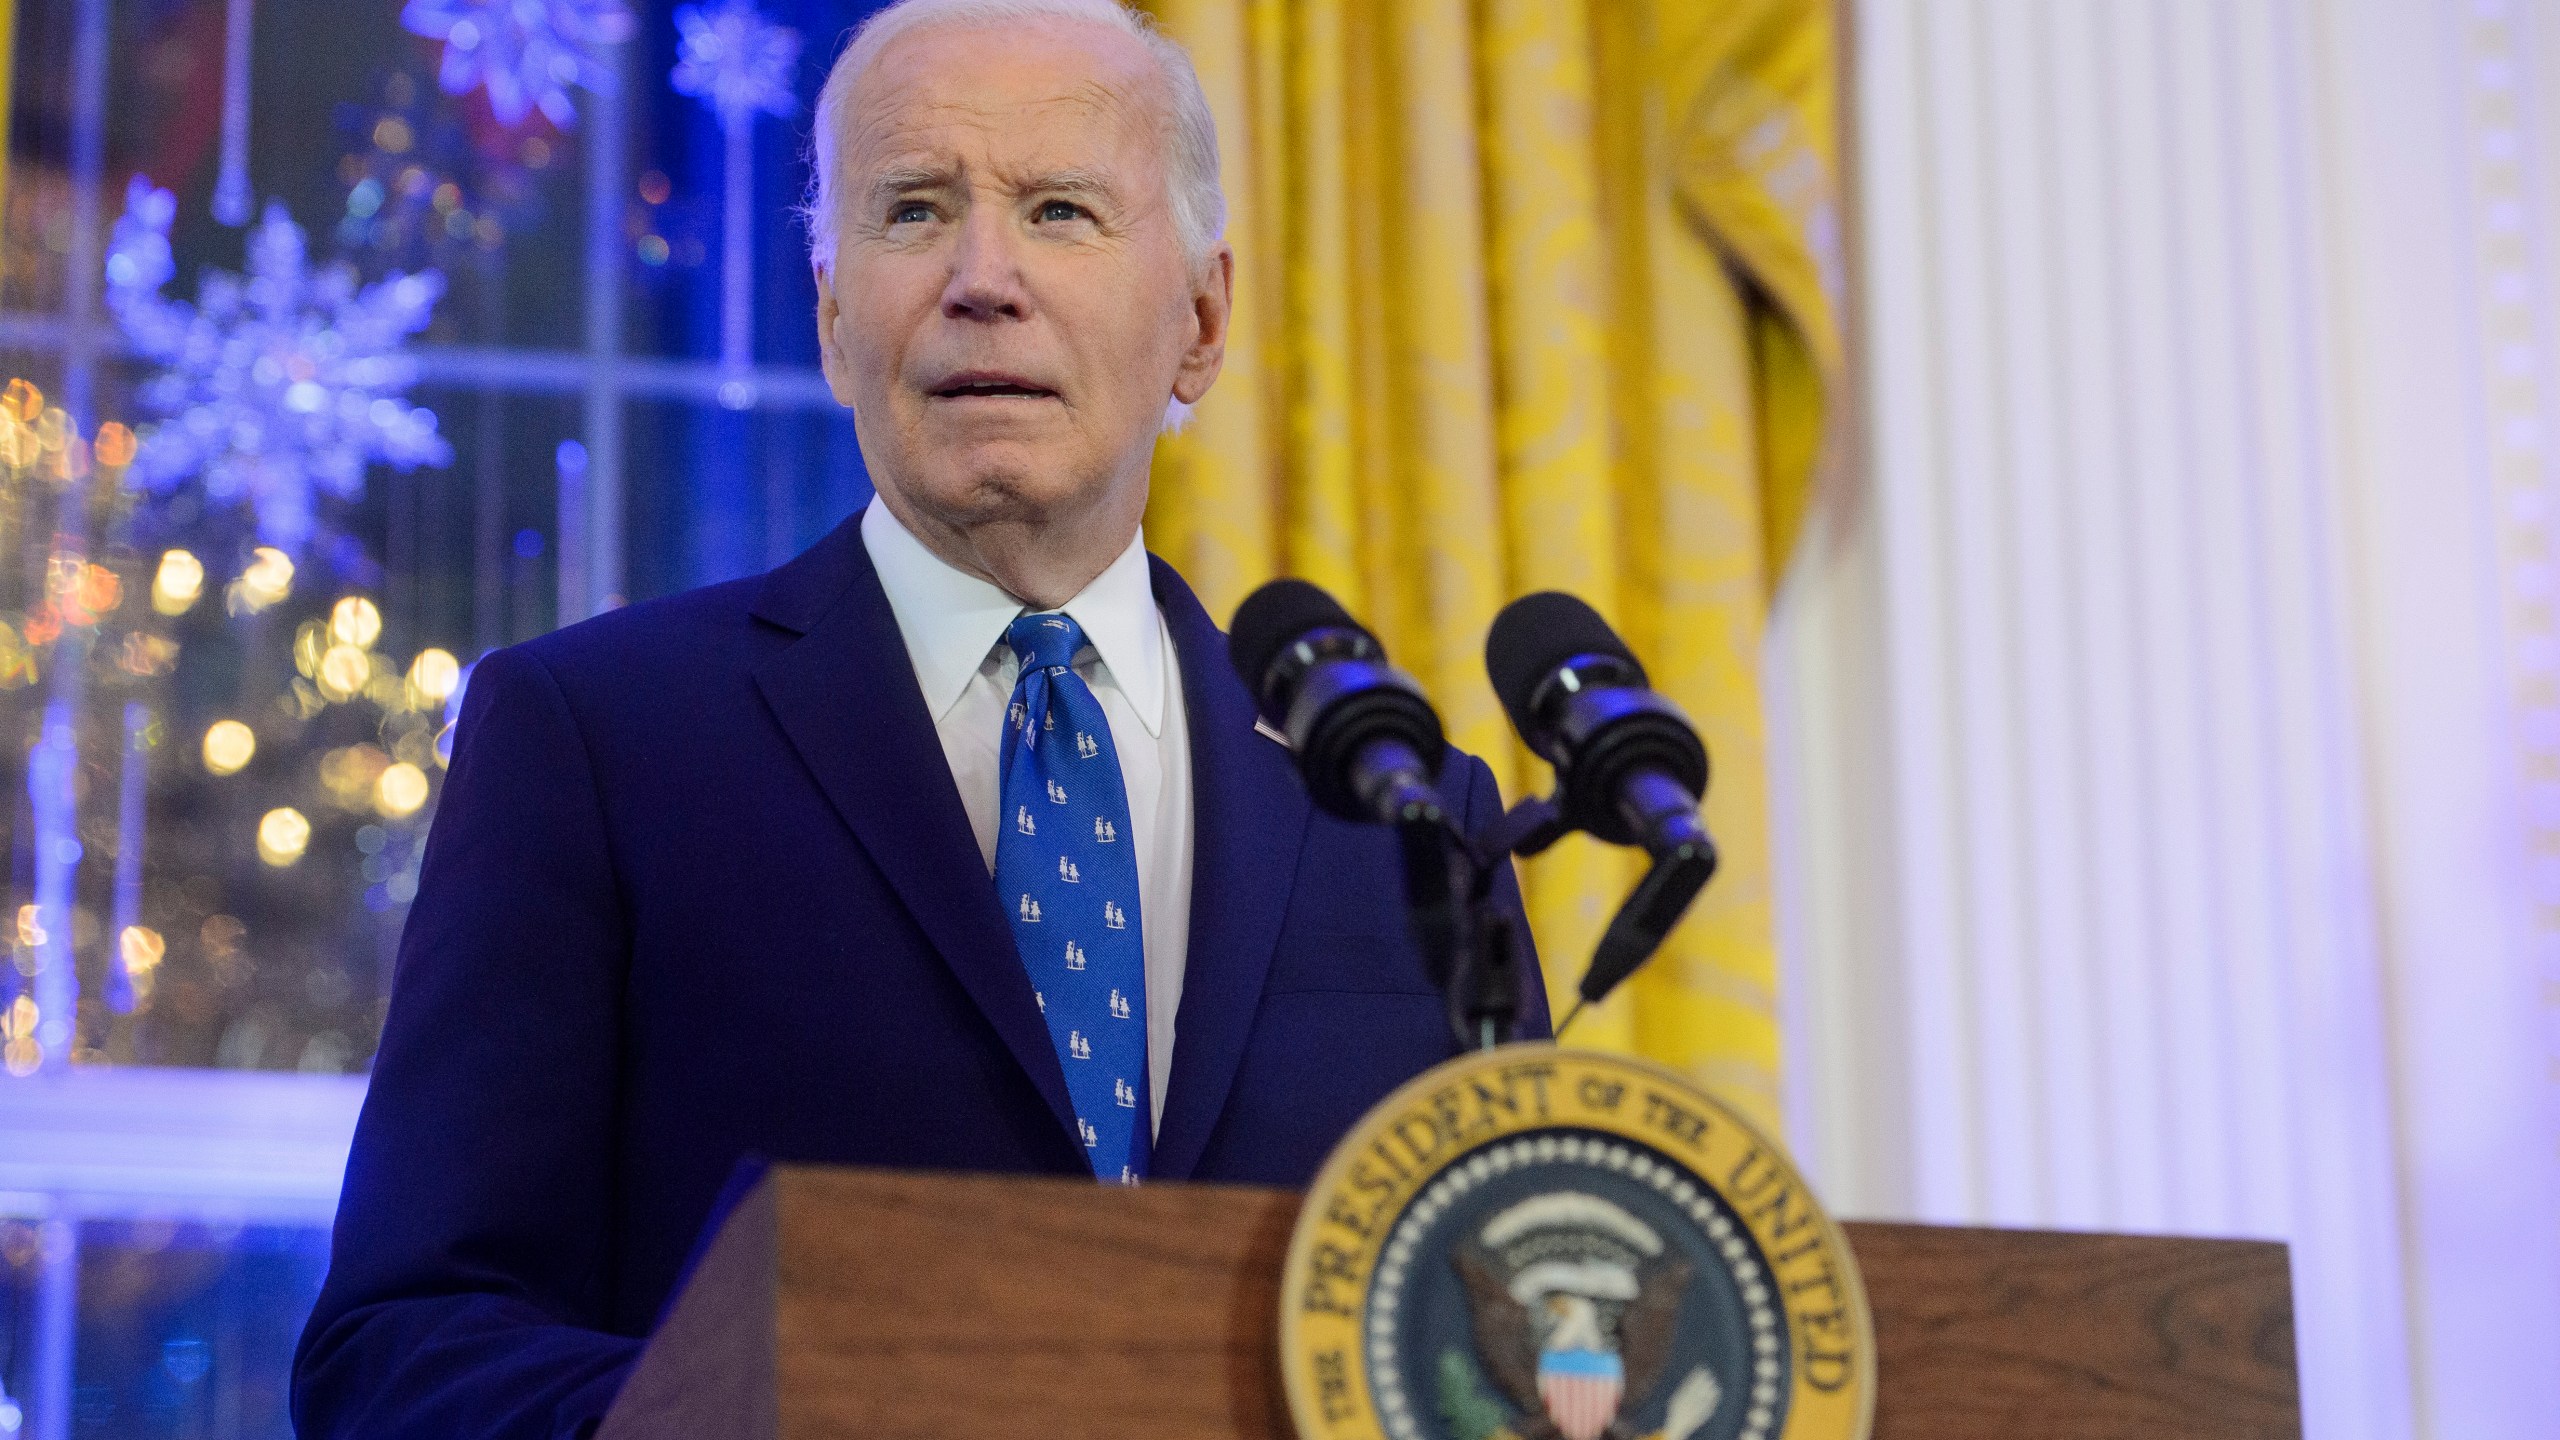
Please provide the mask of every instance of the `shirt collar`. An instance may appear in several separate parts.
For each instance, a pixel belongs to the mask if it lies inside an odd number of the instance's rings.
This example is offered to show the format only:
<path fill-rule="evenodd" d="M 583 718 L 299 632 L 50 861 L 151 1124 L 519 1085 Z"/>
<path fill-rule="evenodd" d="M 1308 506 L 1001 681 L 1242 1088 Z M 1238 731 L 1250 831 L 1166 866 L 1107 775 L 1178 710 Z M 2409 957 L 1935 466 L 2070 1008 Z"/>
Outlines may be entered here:
<path fill-rule="evenodd" d="M 925 702 L 937 725 L 950 712 L 1012 623 L 1028 607 L 993 583 L 955 568 L 928 550 L 875 496 L 862 519 L 860 532 L 904 639 Z M 1114 562 L 1060 609 L 1078 624 L 1151 737 L 1162 735 L 1166 690 L 1165 637 L 1153 596 L 1142 530 Z"/>

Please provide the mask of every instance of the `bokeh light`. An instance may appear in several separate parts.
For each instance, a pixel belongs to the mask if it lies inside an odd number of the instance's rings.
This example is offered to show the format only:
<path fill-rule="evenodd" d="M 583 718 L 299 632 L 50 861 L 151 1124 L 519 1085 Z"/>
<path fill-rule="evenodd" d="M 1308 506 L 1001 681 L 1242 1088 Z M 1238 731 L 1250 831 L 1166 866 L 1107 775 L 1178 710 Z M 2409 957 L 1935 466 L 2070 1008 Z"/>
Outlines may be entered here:
<path fill-rule="evenodd" d="M 119 607 L 122 597 L 122 579 L 115 571 L 103 565 L 89 564 L 79 575 L 74 597 L 80 608 L 92 617 L 103 616 Z"/>
<path fill-rule="evenodd" d="M 257 833 L 258 857 L 266 864 L 279 868 L 291 866 L 301 859 L 309 843 L 312 827 L 306 817 L 296 808 L 279 807 L 266 813 L 261 819 Z"/>
<path fill-rule="evenodd" d="M 374 786 L 375 809 L 386 818 L 399 819 L 416 813 L 429 797 L 429 781 L 418 765 L 403 761 L 392 764 L 382 770 Z"/>
<path fill-rule="evenodd" d="M 393 760 L 382 749 L 370 744 L 356 744 L 336 748 L 321 756 L 318 773 L 321 784 L 338 806 L 353 813 L 373 808 L 376 798 L 376 782 Z"/>
<path fill-rule="evenodd" d="M 249 726 L 235 719 L 223 719 L 207 728 L 202 745 L 203 761 L 207 770 L 218 777 L 236 774 L 250 763 L 256 751 L 256 736 Z"/>
<path fill-rule="evenodd" d="M 281 550 L 271 547 L 259 547 L 253 551 L 252 562 L 228 589 L 233 613 L 256 613 L 282 601 L 290 596 L 295 567 L 290 557 Z"/>
<path fill-rule="evenodd" d="M 297 629 L 292 650 L 296 671 L 306 679 L 316 679 L 320 660 L 329 643 L 328 627 L 317 619 L 304 621 Z"/>
<path fill-rule="evenodd" d="M 189 610 L 201 596 L 205 573 L 202 563 L 186 549 L 170 549 L 162 556 L 153 582 L 152 599 L 155 610 L 162 615 L 177 616 Z"/>
<path fill-rule="evenodd" d="M 322 696 L 334 703 L 342 703 L 362 692 L 371 676 L 372 658 L 363 650 L 351 644 L 339 643 L 331 646 L 321 655 L 316 680 Z"/>
<path fill-rule="evenodd" d="M 138 978 L 152 971 L 165 956 L 166 945 L 163 936 L 150 926 L 132 925 L 125 928 L 119 935 L 119 953 L 129 975 Z"/>
<path fill-rule="evenodd" d="M 101 466 L 111 469 L 123 469 L 131 464 L 138 450 L 137 440 L 133 431 L 121 423 L 110 421 L 100 427 L 93 448 L 96 460 Z"/>
<path fill-rule="evenodd" d="M 417 656 L 410 670 L 409 681 L 420 698 L 426 702 L 439 704 L 449 698 L 459 684 L 460 666 L 456 656 L 441 648 L 431 646 Z"/>
<path fill-rule="evenodd" d="M 157 968 L 165 957 L 166 945 L 164 937 L 154 928 L 137 924 L 126 926 L 118 935 L 118 949 L 134 1004 L 138 1007 L 147 1005 L 153 995 Z"/>
<path fill-rule="evenodd" d="M 5 1058 L 5 1067 L 12 1076 L 23 1077 L 33 1073 L 41 1065 L 42 1051 L 34 1036 L 40 1017 L 40 1011 L 31 997 L 22 994 L 5 1010 L 0 1010 L 0 1044 L 0 1058 Z"/>
<path fill-rule="evenodd" d="M 45 409 L 43 393 L 39 388 L 22 378 L 12 378 L 0 395 L 0 412 L 5 412 L 10 419 L 31 425 Z"/>
<path fill-rule="evenodd" d="M 347 596 L 339 600 L 333 608 L 329 627 L 332 640 L 362 649 L 370 648 L 379 637 L 382 627 L 381 615 L 373 601 L 360 596 Z"/>

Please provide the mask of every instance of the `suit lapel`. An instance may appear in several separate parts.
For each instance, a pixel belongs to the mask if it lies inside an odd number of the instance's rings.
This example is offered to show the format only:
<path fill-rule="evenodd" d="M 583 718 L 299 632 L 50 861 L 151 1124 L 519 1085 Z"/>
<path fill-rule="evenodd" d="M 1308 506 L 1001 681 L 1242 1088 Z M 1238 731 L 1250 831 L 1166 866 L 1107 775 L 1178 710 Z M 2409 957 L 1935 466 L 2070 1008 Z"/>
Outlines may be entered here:
<path fill-rule="evenodd" d="M 801 638 L 756 668 L 755 679 L 769 707 L 823 791 L 1049 1104 L 1065 1134 L 1075 1135 L 1075 1121 L 1062 1070 L 1008 923 L 998 903 L 890 606 L 859 535 L 858 514 L 805 554 L 769 575 L 755 608 L 758 618 L 798 633 Z"/>
<path fill-rule="evenodd" d="M 1164 1116 L 1159 1129 L 1150 1173 L 1169 1180 L 1190 1177 L 1223 1110 L 1246 1046 L 1289 900 L 1310 807 L 1287 751 L 1257 733 L 1252 698 L 1232 670 L 1225 639 L 1186 585 L 1160 560 L 1153 560 L 1154 591 L 1174 640 L 1186 707 L 1193 792 L 1194 850 L 1189 944 Z"/>

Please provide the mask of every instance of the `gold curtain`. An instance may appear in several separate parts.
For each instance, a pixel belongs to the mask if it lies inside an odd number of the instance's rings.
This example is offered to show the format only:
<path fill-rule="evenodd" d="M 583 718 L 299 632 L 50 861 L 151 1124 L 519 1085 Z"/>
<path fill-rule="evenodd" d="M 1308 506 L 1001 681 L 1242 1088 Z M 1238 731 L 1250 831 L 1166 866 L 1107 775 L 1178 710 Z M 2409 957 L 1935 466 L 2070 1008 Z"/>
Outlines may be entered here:
<path fill-rule="evenodd" d="M 1774 1126 L 1779 1054 L 1759 651 L 1767 606 L 1824 456 L 1824 395 L 1839 362 L 1829 303 L 1831 91 L 1827 0 L 1153 0 L 1159 22 L 1190 49 L 1217 117 L 1239 278 L 1227 368 L 1187 431 L 1160 444 L 1148 536 L 1221 614 L 1272 574 L 1305 575 L 1358 612 L 1435 698 L 1457 743 L 1488 758 L 1513 798 L 1545 775 L 1511 737 L 1482 670 L 1481 639 L 1499 606 L 1525 591 L 1559 587 L 1588 599 L 1629 638 L 1660 687 L 1700 723 L 1715 762 L 1707 815 L 1724 851 L 1723 871 L 1653 966 L 1575 1026 L 1575 1042 L 1631 1050 L 1677 1065 Z M 1635 877 L 1627 856 L 1575 838 L 1525 867 L 1530 910 L 1559 1015 L 1612 908 Z"/>

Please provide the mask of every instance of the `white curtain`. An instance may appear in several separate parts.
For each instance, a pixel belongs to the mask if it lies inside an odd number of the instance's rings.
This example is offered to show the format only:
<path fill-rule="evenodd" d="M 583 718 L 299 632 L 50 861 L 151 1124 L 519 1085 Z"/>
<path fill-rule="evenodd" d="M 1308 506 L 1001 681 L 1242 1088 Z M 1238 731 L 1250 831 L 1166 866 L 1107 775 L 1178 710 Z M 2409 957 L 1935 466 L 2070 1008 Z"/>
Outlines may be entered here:
<path fill-rule="evenodd" d="M 1789 997 L 1790 1127 L 1835 1207 L 1851 1215 L 2268 1237 L 2292 1242 L 2309 1434 L 2339 1437 L 2550 1435 L 2560 1406 L 2560 586 L 2560 5 L 2522 0 L 1861 0 L 1850 7 L 1863 483 L 1833 498 L 1778 614 L 1772 696 Z"/>

